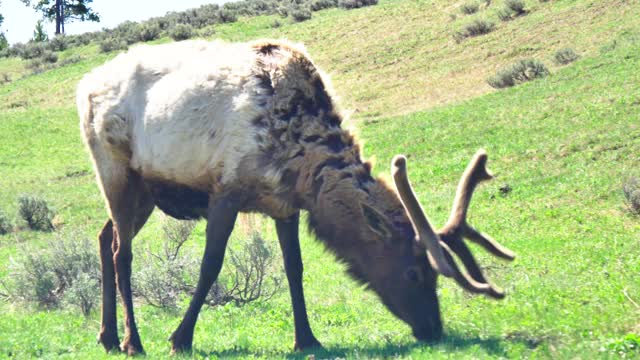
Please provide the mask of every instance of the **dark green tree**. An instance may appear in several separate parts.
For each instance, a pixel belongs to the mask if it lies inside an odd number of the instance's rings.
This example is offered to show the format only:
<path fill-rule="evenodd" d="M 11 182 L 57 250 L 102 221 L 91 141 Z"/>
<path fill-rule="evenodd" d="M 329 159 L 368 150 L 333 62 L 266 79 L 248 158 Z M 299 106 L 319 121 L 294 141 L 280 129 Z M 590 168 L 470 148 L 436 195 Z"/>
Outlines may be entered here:
<path fill-rule="evenodd" d="M 36 24 L 35 29 L 33 35 L 33 41 L 38 42 L 44 42 L 48 40 L 48 36 L 42 22 L 42 20 L 38 20 Z"/>
<path fill-rule="evenodd" d="M 64 34 L 64 27 L 65 23 L 69 23 L 76 20 L 83 21 L 92 21 L 99 22 L 100 20 L 99 15 L 90 8 L 90 6 L 93 0 L 21 0 L 26 6 L 31 6 L 37 11 L 42 13 L 43 17 L 51 21 L 55 21 L 56 25 L 56 35 L 60 34 Z"/>
<path fill-rule="evenodd" d="M 0 50 L 2 50 L 8 47 L 8 42 L 4 33 L 1 28 L 4 18 L 1 13 L 0 15 Z M 1 1 L 0 3 L 1 5 Z"/>

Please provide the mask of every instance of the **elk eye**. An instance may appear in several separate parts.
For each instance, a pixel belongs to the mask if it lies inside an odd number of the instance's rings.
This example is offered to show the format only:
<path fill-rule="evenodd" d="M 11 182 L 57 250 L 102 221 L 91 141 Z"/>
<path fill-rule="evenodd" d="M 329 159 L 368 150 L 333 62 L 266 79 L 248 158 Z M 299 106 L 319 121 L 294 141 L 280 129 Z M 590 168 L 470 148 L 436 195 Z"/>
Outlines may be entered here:
<path fill-rule="evenodd" d="M 418 269 L 417 269 L 413 267 L 405 271 L 404 276 L 409 281 L 417 283 L 422 281 L 422 277 Z"/>

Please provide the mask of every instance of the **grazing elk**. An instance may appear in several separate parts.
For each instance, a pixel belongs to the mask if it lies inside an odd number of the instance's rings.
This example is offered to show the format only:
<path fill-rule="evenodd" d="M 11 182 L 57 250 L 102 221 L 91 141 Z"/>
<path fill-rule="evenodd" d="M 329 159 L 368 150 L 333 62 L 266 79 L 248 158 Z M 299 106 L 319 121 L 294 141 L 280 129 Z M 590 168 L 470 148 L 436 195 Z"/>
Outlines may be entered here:
<path fill-rule="evenodd" d="M 302 47 L 282 41 L 263 41 L 239 44 L 197 41 L 137 47 L 92 71 L 79 83 L 77 100 L 82 136 L 90 152 L 110 217 L 99 235 L 102 281 L 102 323 L 99 340 L 107 350 L 119 348 L 129 354 L 144 352 L 135 323 L 130 282 L 133 239 L 156 206 L 168 214 L 179 219 L 207 218 L 206 245 L 197 288 L 182 322 L 171 337 L 173 351 L 190 350 L 197 317 L 207 293 L 221 269 L 227 241 L 239 212 L 259 212 L 274 218 L 289 284 L 295 325 L 295 349 L 303 349 L 321 345 L 311 331 L 305 307 L 302 280 L 303 269 L 298 238 L 299 212 L 303 209 L 309 212 L 309 226 L 321 241 L 346 264 L 351 275 L 375 291 L 390 311 L 409 325 L 419 340 L 439 339 L 443 331 L 435 285 L 438 273 L 452 278 L 469 291 L 500 299 L 505 294 L 487 281 L 463 240 L 464 236 L 504 259 L 513 259 L 514 254 L 466 224 L 466 213 L 475 185 L 491 177 L 485 168 L 486 153 L 478 152 L 462 177 L 449 221 L 439 232 L 432 229 L 408 182 L 404 156 L 393 159 L 394 187 L 371 176 L 371 164 L 362 161 L 359 145 L 352 135 L 340 127 L 342 118 L 329 91 L 327 78 L 316 68 Z M 116 323 L 116 285 L 121 295 L 125 318 L 124 339 L 119 345 Z M 460 271 L 452 257 L 457 254 L 469 273 Z"/>

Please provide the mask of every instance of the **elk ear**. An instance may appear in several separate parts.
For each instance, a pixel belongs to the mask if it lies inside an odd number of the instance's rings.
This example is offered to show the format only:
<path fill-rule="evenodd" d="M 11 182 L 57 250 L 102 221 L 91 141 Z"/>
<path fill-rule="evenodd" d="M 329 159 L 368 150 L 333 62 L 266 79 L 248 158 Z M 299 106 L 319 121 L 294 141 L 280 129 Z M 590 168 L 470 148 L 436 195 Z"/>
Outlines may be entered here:
<path fill-rule="evenodd" d="M 385 216 L 375 209 L 367 204 L 361 203 L 361 207 L 363 212 L 364 217 L 370 229 L 380 235 L 385 239 L 390 239 L 392 235 L 391 229 L 387 222 Z"/>

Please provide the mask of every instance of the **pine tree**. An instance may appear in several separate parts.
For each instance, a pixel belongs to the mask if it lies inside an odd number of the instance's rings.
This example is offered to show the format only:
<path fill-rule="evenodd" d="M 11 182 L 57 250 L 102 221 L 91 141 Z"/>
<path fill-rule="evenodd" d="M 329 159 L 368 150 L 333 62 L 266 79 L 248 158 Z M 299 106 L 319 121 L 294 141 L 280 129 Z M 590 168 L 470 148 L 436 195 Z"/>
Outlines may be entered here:
<path fill-rule="evenodd" d="M 42 22 L 42 20 L 38 20 L 36 24 L 35 29 L 33 35 L 33 41 L 38 42 L 44 42 L 48 40 L 48 36 Z"/>
<path fill-rule="evenodd" d="M 31 6 L 37 11 L 42 13 L 43 17 L 51 21 L 55 21 L 56 25 L 56 35 L 65 33 L 64 24 L 77 20 L 82 21 L 92 21 L 99 22 L 100 20 L 99 15 L 89 7 L 94 0 L 21 0 L 26 6 Z"/>

